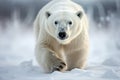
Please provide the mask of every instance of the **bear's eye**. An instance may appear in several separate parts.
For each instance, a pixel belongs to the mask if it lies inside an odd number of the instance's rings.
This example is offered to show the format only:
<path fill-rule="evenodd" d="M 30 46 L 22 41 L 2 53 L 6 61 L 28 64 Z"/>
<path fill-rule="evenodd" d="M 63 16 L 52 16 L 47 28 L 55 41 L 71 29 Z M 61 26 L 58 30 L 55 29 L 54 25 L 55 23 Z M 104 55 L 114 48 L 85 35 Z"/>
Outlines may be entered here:
<path fill-rule="evenodd" d="M 59 24 L 58 23 L 58 21 L 55 21 L 55 25 Z"/>
<path fill-rule="evenodd" d="M 72 21 L 69 21 L 68 24 L 71 25 L 72 25 Z"/>

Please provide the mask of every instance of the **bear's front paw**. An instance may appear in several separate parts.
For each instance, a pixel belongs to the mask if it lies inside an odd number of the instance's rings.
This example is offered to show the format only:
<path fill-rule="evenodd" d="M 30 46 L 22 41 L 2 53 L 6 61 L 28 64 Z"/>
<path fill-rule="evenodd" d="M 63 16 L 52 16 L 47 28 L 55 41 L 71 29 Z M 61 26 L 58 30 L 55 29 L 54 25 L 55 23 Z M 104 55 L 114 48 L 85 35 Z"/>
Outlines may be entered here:
<path fill-rule="evenodd" d="M 53 66 L 52 71 L 52 72 L 57 71 L 64 71 L 68 68 L 67 67 L 66 63 L 59 59 L 57 60 L 56 60 Z"/>

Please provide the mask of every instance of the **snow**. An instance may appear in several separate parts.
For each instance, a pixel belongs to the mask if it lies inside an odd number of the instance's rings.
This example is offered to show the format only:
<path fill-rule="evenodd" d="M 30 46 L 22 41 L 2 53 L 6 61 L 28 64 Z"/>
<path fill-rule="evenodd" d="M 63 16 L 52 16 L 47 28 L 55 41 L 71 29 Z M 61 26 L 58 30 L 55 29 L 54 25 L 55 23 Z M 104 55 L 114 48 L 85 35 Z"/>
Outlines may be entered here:
<path fill-rule="evenodd" d="M 21 21 L 16 17 L 13 18 L 13 19 L 6 21 L 5 25 L 3 25 L 0 21 L 0 80 L 120 80 L 120 40 L 119 36 L 120 32 L 120 28 L 119 23 L 120 25 L 120 19 L 118 19 L 114 17 L 109 17 L 109 23 L 110 21 L 109 28 L 105 28 L 107 27 L 94 23 L 94 22 L 91 18 L 90 21 L 90 52 L 88 60 L 88 64 L 85 70 L 78 69 L 76 68 L 70 71 L 60 72 L 56 71 L 52 73 L 46 74 L 42 73 L 36 61 L 34 56 L 34 52 L 35 40 L 32 28 L 27 28 L 33 26 L 31 25 L 25 24 L 30 22 L 25 22 Z M 2 29 L 2 27 L 7 27 L 4 29 Z M 111 20 L 114 19 L 114 21 Z"/>
<path fill-rule="evenodd" d="M 90 67 L 87 69 L 86 70 L 74 69 L 72 71 L 60 72 L 56 71 L 52 73 L 47 74 L 41 73 L 39 67 L 34 66 L 30 64 L 31 65 L 21 65 L 23 64 L 16 66 L 12 66 L 0 67 L 0 80 L 81 80 L 79 79 L 86 80 L 119 80 L 120 78 L 120 68 L 116 67 L 102 66 L 94 66 Z"/>

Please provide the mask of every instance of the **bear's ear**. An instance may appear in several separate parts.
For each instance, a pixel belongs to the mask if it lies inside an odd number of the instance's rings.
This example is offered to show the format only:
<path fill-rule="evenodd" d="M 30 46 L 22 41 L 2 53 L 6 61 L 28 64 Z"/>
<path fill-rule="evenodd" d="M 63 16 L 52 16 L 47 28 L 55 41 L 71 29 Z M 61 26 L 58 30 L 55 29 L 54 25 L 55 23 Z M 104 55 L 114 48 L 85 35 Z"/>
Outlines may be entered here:
<path fill-rule="evenodd" d="M 79 11 L 76 13 L 79 18 L 82 18 L 83 14 L 82 11 Z"/>
<path fill-rule="evenodd" d="M 51 13 L 50 12 L 46 12 L 46 16 L 47 18 L 51 16 Z"/>

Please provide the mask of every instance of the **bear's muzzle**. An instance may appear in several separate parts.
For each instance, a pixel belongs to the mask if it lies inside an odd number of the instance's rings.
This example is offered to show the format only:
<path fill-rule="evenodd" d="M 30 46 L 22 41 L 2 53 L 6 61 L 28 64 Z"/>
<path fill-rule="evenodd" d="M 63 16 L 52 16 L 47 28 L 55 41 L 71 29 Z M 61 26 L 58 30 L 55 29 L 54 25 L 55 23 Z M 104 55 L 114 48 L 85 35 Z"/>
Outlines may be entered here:
<path fill-rule="evenodd" d="M 58 38 L 62 40 L 66 39 L 68 36 L 66 32 L 59 32 L 58 34 Z"/>

